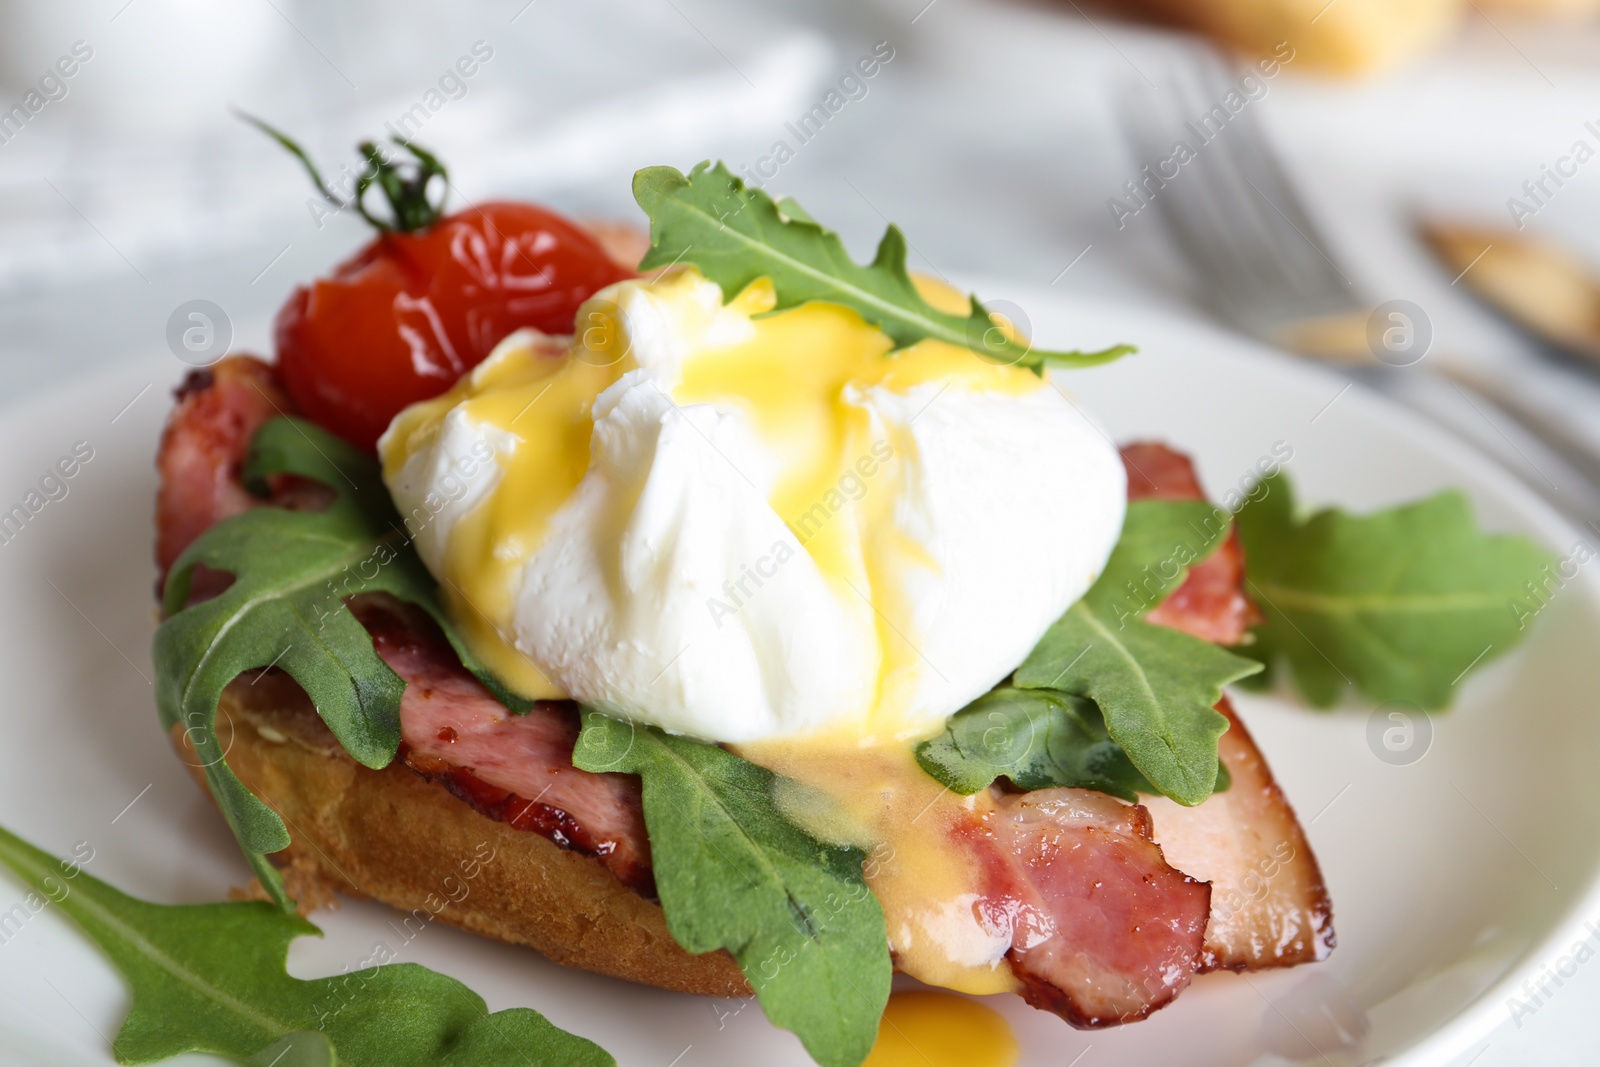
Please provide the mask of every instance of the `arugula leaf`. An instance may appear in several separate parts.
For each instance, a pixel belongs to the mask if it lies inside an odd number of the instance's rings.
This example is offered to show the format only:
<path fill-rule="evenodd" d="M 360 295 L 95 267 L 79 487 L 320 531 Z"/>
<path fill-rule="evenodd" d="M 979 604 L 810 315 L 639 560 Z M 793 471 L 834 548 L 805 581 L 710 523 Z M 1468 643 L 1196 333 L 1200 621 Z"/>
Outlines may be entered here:
<path fill-rule="evenodd" d="M 1206 502 L 1145 500 L 1130 503 L 1122 532 L 1103 573 L 1086 595 L 1054 624 L 1015 673 L 1014 684 L 1023 689 L 1049 689 L 1093 700 L 1102 712 L 1108 732 L 1156 791 L 1188 806 L 1200 803 L 1217 789 L 1217 740 L 1227 728 L 1227 719 L 1214 710 L 1225 685 L 1262 670 L 1261 665 L 1179 631 L 1146 623 L 1142 617 L 1182 583 L 1190 566 L 1217 549 L 1230 527 L 1227 515 Z"/>
<path fill-rule="evenodd" d="M 986 694 L 951 719 L 944 734 L 918 746 L 918 760 L 929 773 L 956 792 L 971 793 L 1004 776 L 1025 790 L 1065 784 L 1091 788 L 1130 800 L 1140 792 L 1159 793 L 1191 806 L 1229 785 L 1216 745 L 1228 720 L 1214 709 L 1224 685 L 1262 670 L 1261 665 L 1186 634 L 1145 622 L 1142 617 L 1182 583 L 1190 566 L 1215 552 L 1230 528 L 1230 516 L 1205 502 L 1145 500 L 1130 503 L 1119 539 L 1098 581 L 1046 633 L 1006 685 Z"/>
<path fill-rule="evenodd" d="M 776 205 L 780 213 L 787 219 L 797 221 L 815 223 L 815 219 L 792 197 L 787 196 L 777 199 Z"/>
<path fill-rule="evenodd" d="M 1214 709 L 1225 685 L 1261 670 L 1261 665 L 1179 631 L 1135 620 L 1118 627 L 1082 600 L 1053 625 L 1013 678 L 1021 688 L 1048 687 L 1093 700 L 1101 708 L 1109 733 L 1158 792 L 1186 805 L 1198 804 L 1215 792 L 1218 763 L 1217 741 L 1227 728 L 1227 719 Z"/>
<path fill-rule="evenodd" d="M 652 850 L 657 887 L 673 939 L 693 954 L 725 948 L 733 955 L 771 1022 L 796 1033 L 809 1053 L 822 1067 L 857 1067 L 872 1048 L 889 992 L 892 972 L 884 916 L 863 875 L 863 851 L 818 842 L 783 816 L 773 799 L 773 774 L 714 745 L 615 720 L 586 708 L 573 763 L 587 771 L 635 773 L 642 778 L 644 816 Z"/>
<path fill-rule="evenodd" d="M 482 998 L 454 979 L 413 963 L 383 965 L 311 981 L 296 979 L 284 970 L 289 943 L 300 936 L 321 934 L 313 924 L 264 902 L 163 906 L 133 898 L 86 874 L 77 863 L 59 861 L 0 827 L 0 863 L 69 916 L 103 950 L 132 988 L 132 1007 L 112 1047 L 119 1063 L 145 1064 L 192 1052 L 216 1053 L 242 1063 L 331 1067 L 337 1062 L 355 1067 L 493 1067 L 528 1062 L 566 1067 L 616 1067 L 613 1058 L 591 1042 L 561 1030 L 530 1009 L 517 1008 L 490 1014 Z"/>
<path fill-rule="evenodd" d="M 917 291 L 906 269 L 906 241 L 897 227 L 889 225 L 872 263 L 864 267 L 851 260 L 837 234 L 819 225 L 791 199 L 776 203 L 763 191 L 747 186 L 720 162 L 713 167 L 708 161 L 697 165 L 687 176 L 667 165 L 638 170 L 633 181 L 634 196 L 650 218 L 652 246 L 639 266 L 645 271 L 682 262 L 694 265 L 730 299 L 758 278 L 770 277 L 777 295 L 776 311 L 820 300 L 849 307 L 890 337 L 896 351 L 930 338 L 966 347 L 998 362 L 1041 370 L 1045 365 L 1087 367 L 1109 362 L 1135 350 L 1125 344 L 1094 353 L 1043 350 L 1005 335 L 975 296 L 967 316 L 950 314 L 932 307 Z"/>
<path fill-rule="evenodd" d="M 1264 660 L 1287 659 L 1301 691 L 1314 707 L 1331 707 L 1352 685 L 1375 701 L 1406 701 L 1428 710 L 1446 707 L 1465 672 L 1508 651 L 1521 639 L 1529 610 L 1523 601 L 1529 581 L 1539 588 L 1550 573 L 1553 555 L 1524 537 L 1486 535 L 1477 528 L 1465 496 L 1453 491 L 1363 516 L 1329 508 L 1302 520 L 1296 517 L 1293 490 L 1281 473 L 1265 481 L 1266 492 L 1254 495 L 1236 517 L 1246 555 L 1251 592 L 1266 616 L 1251 654 Z"/>
<path fill-rule="evenodd" d="M 275 665 L 288 672 L 308 693 L 320 715 L 350 755 L 365 767 L 382 768 L 393 759 L 400 739 L 399 706 L 405 684 L 375 652 L 369 635 L 342 602 L 356 593 L 383 591 L 426 609 L 438 620 L 463 660 L 510 708 L 526 710 L 482 670 L 453 632 L 437 599 L 435 582 L 410 547 L 405 530 L 380 479 L 376 462 L 322 429 L 298 419 L 278 418 L 264 424 L 255 436 L 245 470 L 246 484 L 261 487 L 268 475 L 291 474 L 314 480 L 334 491 L 333 503 L 321 513 L 262 506 L 216 524 L 188 547 L 171 568 L 164 592 L 165 619 L 155 634 L 156 699 L 165 729 L 181 721 L 204 766 L 208 785 L 261 882 L 280 905 L 290 906 L 282 880 L 265 855 L 286 848 L 291 839 L 280 817 L 245 787 L 228 767 L 214 727 L 222 690 L 243 671 Z M 194 570 L 198 564 L 236 576 L 219 596 L 186 607 Z"/>
<path fill-rule="evenodd" d="M 1006 777 L 1024 792 L 1061 785 L 1093 789 L 1134 802 L 1140 793 L 1157 792 L 1131 763 L 1121 746 L 1110 738 L 1101 713 L 1093 701 L 1046 689 L 1021 689 L 1003 685 L 973 702 L 948 721 L 945 733 L 917 746 L 917 759 L 924 769 L 954 791 L 967 796 L 989 786 L 997 778 Z"/>
<path fill-rule="evenodd" d="M 919 744 L 915 752 L 922 768 L 953 791 L 968 796 L 1005 777 L 1023 791 L 1060 787 L 1090 788 L 1135 803 L 1140 795 L 1158 792 L 1130 761 L 1125 751 L 1110 736 L 1098 707 L 1092 701 L 1047 689 L 1020 689 L 1003 684 L 949 719 L 944 734 Z M 1232 784 L 1226 765 L 1219 761 L 1215 792 L 1225 792 Z"/>
<path fill-rule="evenodd" d="M 1103 571 L 1083 598 L 1100 614 L 1107 615 L 1119 624 L 1145 615 L 1182 584 L 1191 566 L 1203 560 L 1220 546 L 1231 528 L 1231 515 L 1205 501 L 1147 499 L 1129 502 L 1122 530 Z"/>

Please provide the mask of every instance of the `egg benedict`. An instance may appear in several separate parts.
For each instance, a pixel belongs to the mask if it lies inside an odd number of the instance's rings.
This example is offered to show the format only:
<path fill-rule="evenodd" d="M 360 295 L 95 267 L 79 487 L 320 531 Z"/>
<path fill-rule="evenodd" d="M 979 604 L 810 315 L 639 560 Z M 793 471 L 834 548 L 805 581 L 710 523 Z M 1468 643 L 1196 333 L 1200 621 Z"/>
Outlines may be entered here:
<path fill-rule="evenodd" d="M 655 167 L 635 177 L 653 232 L 638 274 L 583 231 L 528 205 L 443 217 L 431 203 L 395 209 L 418 228 L 388 232 L 284 309 L 282 369 L 240 356 L 190 376 L 162 440 L 158 513 L 165 620 L 157 636 L 158 700 L 174 743 L 226 813 L 267 897 L 287 907 L 326 897 L 328 882 L 596 971 L 693 993 L 753 996 L 826 1067 L 856 1067 L 871 1049 L 895 969 L 968 994 L 1012 992 L 1082 1028 L 1128 1023 L 1162 1007 L 1207 969 L 1284 966 L 1323 958 L 1334 943 L 1327 897 L 1302 830 L 1220 687 L 1257 667 L 1226 651 L 1254 623 L 1237 539 L 1206 505 L 1189 461 L 1159 445 L 1118 449 L 1049 372 L 1121 354 L 1040 351 L 979 302 L 905 271 L 903 238 L 891 227 L 872 265 L 859 266 L 805 213 L 704 164 L 688 175 Z M 433 883 L 458 868 L 467 845 L 482 860 L 471 897 L 435 908 Z M 428 350 L 461 358 L 456 377 L 400 358 L 425 321 Z M 366 374 L 385 382 L 342 417 L 340 397 Z M 342 332 L 398 342 L 345 351 L 327 342 Z M 486 344 L 475 300 L 494 307 L 499 338 Z M 382 185 L 388 195 L 425 197 L 426 180 Z M 1138 584 L 1137 610 L 1110 607 Z"/>

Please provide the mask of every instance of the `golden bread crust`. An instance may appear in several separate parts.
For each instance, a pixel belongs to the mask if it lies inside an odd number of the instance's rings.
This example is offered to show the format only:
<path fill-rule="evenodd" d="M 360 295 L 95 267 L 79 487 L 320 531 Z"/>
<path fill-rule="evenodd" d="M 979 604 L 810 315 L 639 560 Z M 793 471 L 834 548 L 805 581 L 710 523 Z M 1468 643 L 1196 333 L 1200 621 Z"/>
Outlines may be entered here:
<path fill-rule="evenodd" d="M 329 886 L 347 894 L 372 898 L 418 916 L 414 922 L 441 921 L 478 935 L 535 949 L 557 963 L 680 992 L 722 997 L 749 996 L 749 989 L 732 958 L 725 951 L 692 956 L 671 939 L 661 907 L 624 886 L 596 859 L 560 847 L 544 837 L 483 816 L 440 785 L 427 782 L 397 761 L 381 771 L 361 767 L 338 744 L 295 683 L 282 674 L 270 673 L 240 677 L 224 692 L 216 725 L 229 765 L 246 785 L 282 815 L 289 827 L 294 844 L 274 858 L 300 881 L 299 899 L 327 899 Z M 171 735 L 181 757 L 203 787 L 203 773 L 179 723 Z"/>

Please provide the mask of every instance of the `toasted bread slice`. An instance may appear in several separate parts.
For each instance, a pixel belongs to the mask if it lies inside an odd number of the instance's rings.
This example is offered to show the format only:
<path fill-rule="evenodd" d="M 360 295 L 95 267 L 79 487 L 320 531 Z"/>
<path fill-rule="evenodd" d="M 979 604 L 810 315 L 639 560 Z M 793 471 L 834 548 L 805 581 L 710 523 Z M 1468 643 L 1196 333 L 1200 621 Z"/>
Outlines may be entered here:
<path fill-rule="evenodd" d="M 748 996 L 750 991 L 733 959 L 725 951 L 691 956 L 671 938 L 660 906 L 625 886 L 595 858 L 562 848 L 540 834 L 522 831 L 486 817 L 397 761 L 381 771 L 357 765 L 322 723 L 301 689 L 288 676 L 272 672 L 242 676 L 227 688 L 218 709 L 217 730 L 229 764 L 247 786 L 285 818 L 294 843 L 274 859 L 315 884 L 299 886 L 301 899 L 328 898 L 329 890 L 376 899 L 407 913 L 407 927 L 436 920 L 478 935 L 533 948 L 557 963 L 681 992 L 720 997 Z M 179 754 L 204 788 L 203 770 L 180 722 L 171 733 Z"/>

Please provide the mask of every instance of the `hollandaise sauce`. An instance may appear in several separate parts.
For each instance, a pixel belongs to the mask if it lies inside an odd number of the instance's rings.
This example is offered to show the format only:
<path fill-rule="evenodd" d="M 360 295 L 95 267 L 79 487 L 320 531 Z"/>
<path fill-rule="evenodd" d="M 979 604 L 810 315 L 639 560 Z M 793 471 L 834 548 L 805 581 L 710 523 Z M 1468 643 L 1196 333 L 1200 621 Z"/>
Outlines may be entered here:
<path fill-rule="evenodd" d="M 863 1067 L 1015 1067 L 1019 1056 L 1018 1043 L 1004 1019 L 994 1010 L 969 998 L 932 991 L 912 990 L 893 993 L 881 1022 L 878 1038 Z"/>

